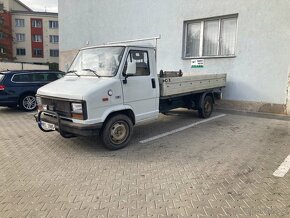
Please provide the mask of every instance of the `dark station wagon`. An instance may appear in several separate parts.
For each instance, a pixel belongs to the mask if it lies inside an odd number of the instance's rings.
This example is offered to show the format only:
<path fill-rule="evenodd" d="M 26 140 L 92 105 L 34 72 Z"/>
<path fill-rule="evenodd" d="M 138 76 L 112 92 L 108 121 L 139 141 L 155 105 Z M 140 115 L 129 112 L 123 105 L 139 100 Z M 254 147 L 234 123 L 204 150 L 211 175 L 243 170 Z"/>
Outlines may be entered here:
<path fill-rule="evenodd" d="M 39 88 L 64 76 L 64 73 L 59 71 L 37 70 L 23 70 L 19 71 L 8 71 L 0 72 L 0 106 L 15 107 L 19 106 L 20 109 L 26 111 L 32 111 L 36 109 L 37 104 L 35 95 L 38 89 Z"/>

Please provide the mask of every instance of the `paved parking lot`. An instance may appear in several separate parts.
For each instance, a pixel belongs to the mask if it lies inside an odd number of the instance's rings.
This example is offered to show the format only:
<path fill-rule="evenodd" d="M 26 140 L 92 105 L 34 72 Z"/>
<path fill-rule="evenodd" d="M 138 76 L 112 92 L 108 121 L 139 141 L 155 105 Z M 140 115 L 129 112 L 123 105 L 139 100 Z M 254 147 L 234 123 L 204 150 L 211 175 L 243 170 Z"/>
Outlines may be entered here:
<path fill-rule="evenodd" d="M 56 133 L 42 133 L 35 124 L 32 113 L 23 113 L 16 110 L 1 108 L 0 113 L 0 217 L 240 217 L 290 217 L 290 172 L 281 178 L 272 175 L 290 153 L 290 121 L 232 114 L 225 116 L 143 144 L 139 141 L 201 121 L 194 112 L 181 110 L 173 112 L 166 116 L 162 116 L 158 121 L 144 124 L 136 127 L 132 143 L 125 149 L 113 152 L 103 149 L 97 137 L 65 139 Z M 213 116 L 221 114 L 217 111 Z"/>

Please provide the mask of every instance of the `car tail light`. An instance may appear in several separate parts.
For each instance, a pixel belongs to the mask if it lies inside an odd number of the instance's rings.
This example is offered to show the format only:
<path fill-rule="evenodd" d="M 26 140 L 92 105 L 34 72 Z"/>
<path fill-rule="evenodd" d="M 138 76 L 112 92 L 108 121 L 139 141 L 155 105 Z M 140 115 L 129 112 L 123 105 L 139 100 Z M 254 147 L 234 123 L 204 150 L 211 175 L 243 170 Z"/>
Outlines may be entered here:
<path fill-rule="evenodd" d="M 1 91 L 5 90 L 5 86 L 4 85 L 0 85 L 0 91 Z"/>

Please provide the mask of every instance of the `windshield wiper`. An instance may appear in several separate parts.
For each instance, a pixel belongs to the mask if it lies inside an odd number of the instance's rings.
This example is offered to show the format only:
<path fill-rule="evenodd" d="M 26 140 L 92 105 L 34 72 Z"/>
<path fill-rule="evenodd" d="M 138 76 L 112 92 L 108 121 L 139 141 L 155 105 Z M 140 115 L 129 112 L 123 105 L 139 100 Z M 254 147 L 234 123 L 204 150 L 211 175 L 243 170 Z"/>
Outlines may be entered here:
<path fill-rule="evenodd" d="M 86 69 L 82 69 L 82 71 L 87 71 L 91 72 L 97 76 L 98 78 L 102 77 L 96 73 L 97 72 L 93 70 L 88 68 Z"/>
<path fill-rule="evenodd" d="M 81 76 L 76 73 L 78 71 L 74 70 L 70 70 L 72 71 L 68 71 L 67 74 L 69 73 L 73 73 L 77 76 L 79 77 Z"/>

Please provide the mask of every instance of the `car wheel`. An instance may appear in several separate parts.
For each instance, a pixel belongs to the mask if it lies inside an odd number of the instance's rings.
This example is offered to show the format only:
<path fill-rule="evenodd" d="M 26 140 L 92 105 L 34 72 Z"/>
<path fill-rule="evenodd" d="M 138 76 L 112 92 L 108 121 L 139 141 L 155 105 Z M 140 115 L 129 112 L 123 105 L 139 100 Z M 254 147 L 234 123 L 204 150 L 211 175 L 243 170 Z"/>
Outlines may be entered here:
<path fill-rule="evenodd" d="M 201 107 L 198 111 L 199 112 L 199 116 L 202 118 L 209 118 L 211 115 L 213 111 L 213 99 L 210 95 L 206 96 Z"/>
<path fill-rule="evenodd" d="M 19 106 L 21 110 L 26 111 L 34 111 L 36 108 L 37 107 L 36 98 L 34 94 L 30 93 L 31 94 L 26 94 L 21 97 L 19 102 Z"/>
<path fill-rule="evenodd" d="M 129 142 L 132 136 L 133 132 L 133 125 L 132 121 L 128 116 L 121 114 L 120 114 L 110 118 L 104 125 L 104 126 L 101 132 L 101 138 L 103 143 L 105 147 L 111 150 L 116 150 L 126 147 Z"/>

